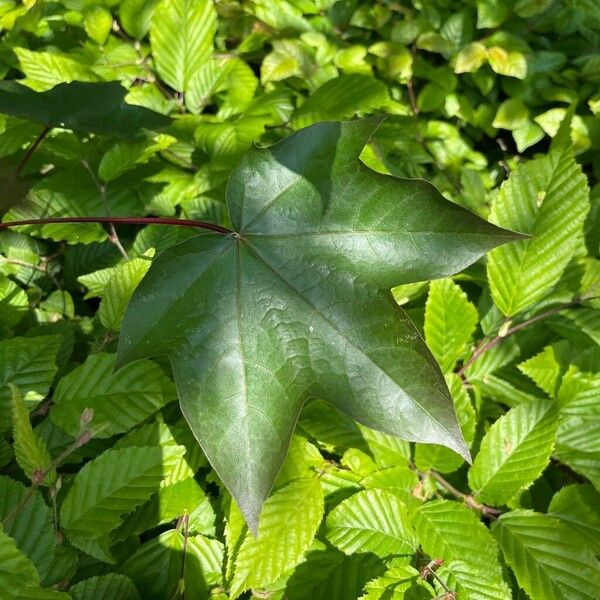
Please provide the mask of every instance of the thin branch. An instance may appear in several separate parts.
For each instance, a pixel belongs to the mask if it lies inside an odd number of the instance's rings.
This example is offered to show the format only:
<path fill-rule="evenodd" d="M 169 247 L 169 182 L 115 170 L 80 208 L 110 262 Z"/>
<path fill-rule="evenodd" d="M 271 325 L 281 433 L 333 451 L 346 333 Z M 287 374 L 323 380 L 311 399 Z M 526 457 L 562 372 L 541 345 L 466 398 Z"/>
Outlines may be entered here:
<path fill-rule="evenodd" d="M 36 490 L 43 482 L 46 477 L 54 470 L 71 454 L 79 448 L 89 442 L 93 436 L 103 429 L 107 425 L 103 425 L 91 430 L 86 430 L 47 467 L 45 469 L 34 472 L 32 476 L 32 483 L 25 494 L 22 499 L 17 505 L 2 521 L 2 525 L 6 527 L 10 523 L 18 516 L 33 496 Z"/>
<path fill-rule="evenodd" d="M 539 314 L 503 331 L 487 342 L 483 341 L 476 348 L 470 357 L 457 372 L 458 376 L 465 381 L 465 372 L 478 358 L 501 342 L 504 339 L 519 332 L 536 323 L 567 309 L 580 305 L 585 301 L 595 297 L 591 295 L 586 295 L 572 301 L 558 305 L 544 312 Z"/>
<path fill-rule="evenodd" d="M 81 161 L 94 183 L 100 195 L 102 203 L 108 217 L 112 217 L 106 195 L 106 184 L 100 182 L 86 160 Z M 125 260 L 129 260 L 129 256 L 121 242 L 113 223 L 108 223 L 109 232 L 108 237 L 109 241 L 114 244 Z"/>
<path fill-rule="evenodd" d="M 202 221 L 172 218 L 151 217 L 56 217 L 54 218 L 47 218 L 20 220 L 0 223 L 0 229 L 19 226 L 68 223 L 107 223 L 120 224 L 143 225 L 153 224 L 160 225 L 171 225 L 207 229 L 225 235 L 230 235 L 235 233 L 231 230 L 215 224 Z"/>
<path fill-rule="evenodd" d="M 473 496 L 461 492 L 457 489 L 441 475 L 434 470 L 426 472 L 435 480 L 447 491 L 456 498 L 463 501 L 467 506 L 480 512 L 485 516 L 494 519 L 498 517 L 503 512 L 499 510 L 480 503 L 475 500 Z"/>
<path fill-rule="evenodd" d="M 20 174 L 30 159 L 33 154 L 41 143 L 51 130 L 52 127 L 46 126 L 30 146 L 23 157 L 16 169 L 14 175 L 15 180 Z"/>

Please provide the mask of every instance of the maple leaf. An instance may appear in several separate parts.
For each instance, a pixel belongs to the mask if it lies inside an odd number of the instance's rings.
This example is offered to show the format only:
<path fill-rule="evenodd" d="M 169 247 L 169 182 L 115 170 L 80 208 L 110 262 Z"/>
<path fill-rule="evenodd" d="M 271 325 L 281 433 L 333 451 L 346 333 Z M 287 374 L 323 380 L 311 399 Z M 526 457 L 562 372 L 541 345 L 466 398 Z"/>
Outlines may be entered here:
<path fill-rule="evenodd" d="M 251 529 L 256 532 L 260 511 L 284 460 L 296 420 L 308 396 L 323 398 L 364 425 L 414 441 L 443 444 L 469 459 L 443 375 L 415 326 L 393 299 L 389 290 L 394 285 L 448 276 L 468 266 L 494 246 L 519 238 L 518 234 L 498 228 L 445 199 L 426 181 L 400 179 L 373 172 L 359 161 L 360 152 L 382 119 L 377 118 L 346 122 L 319 123 L 298 132 L 270 148 L 251 150 L 231 174 L 226 193 L 234 233 L 203 233 L 165 251 L 156 260 L 134 294 L 124 319 L 119 344 L 119 364 L 165 353 L 171 360 L 183 414 L 214 468 L 236 500 Z"/>

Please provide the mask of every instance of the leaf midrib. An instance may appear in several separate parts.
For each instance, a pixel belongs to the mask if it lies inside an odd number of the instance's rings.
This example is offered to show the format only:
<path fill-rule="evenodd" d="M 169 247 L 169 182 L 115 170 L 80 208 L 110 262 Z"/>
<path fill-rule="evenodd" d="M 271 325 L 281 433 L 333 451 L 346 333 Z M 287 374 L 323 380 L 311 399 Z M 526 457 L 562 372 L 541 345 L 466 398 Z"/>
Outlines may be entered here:
<path fill-rule="evenodd" d="M 424 413 L 444 431 L 448 434 L 452 440 L 455 436 L 447 428 L 429 413 L 412 395 L 408 394 L 392 376 L 379 365 L 354 342 L 345 334 L 338 329 L 332 321 L 325 316 L 319 308 L 312 303 L 280 273 L 267 261 L 262 257 L 255 247 L 250 244 L 246 238 L 239 238 L 239 241 L 244 244 L 253 255 L 271 271 L 305 303 L 309 306 L 314 313 L 318 314 L 333 331 L 344 340 L 361 355 L 362 355 L 388 378 L 392 381 L 394 385 L 401 389 L 412 402 Z"/>

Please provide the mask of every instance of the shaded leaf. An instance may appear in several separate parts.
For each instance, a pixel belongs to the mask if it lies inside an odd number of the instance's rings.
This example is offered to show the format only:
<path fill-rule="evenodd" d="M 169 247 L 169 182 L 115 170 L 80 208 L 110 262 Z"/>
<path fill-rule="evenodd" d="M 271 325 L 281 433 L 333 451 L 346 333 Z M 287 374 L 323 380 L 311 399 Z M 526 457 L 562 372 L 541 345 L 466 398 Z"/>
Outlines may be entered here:
<path fill-rule="evenodd" d="M 50 415 L 53 421 L 69 434 L 76 438 L 81 428 L 80 419 L 85 409 L 93 409 L 93 427 L 103 426 L 94 437 L 109 437 L 117 433 L 123 433 L 143 421 L 174 398 L 174 391 L 171 384 L 158 365 L 150 361 L 140 361 L 126 367 L 118 373 L 114 373 L 115 355 L 101 353 L 90 355 L 84 364 L 76 368 L 60 381 L 53 396 L 54 403 Z"/>
<path fill-rule="evenodd" d="M 127 104 L 124 100 L 126 90 L 117 82 L 95 83 L 76 81 L 69 83 L 61 83 L 44 92 L 36 92 L 14 81 L 0 81 L 0 113 L 32 120 L 49 127 L 58 127 L 67 128 L 86 133 L 93 133 L 133 139 L 140 134 L 143 129 L 158 130 L 165 128 L 171 120 L 147 109 Z"/>

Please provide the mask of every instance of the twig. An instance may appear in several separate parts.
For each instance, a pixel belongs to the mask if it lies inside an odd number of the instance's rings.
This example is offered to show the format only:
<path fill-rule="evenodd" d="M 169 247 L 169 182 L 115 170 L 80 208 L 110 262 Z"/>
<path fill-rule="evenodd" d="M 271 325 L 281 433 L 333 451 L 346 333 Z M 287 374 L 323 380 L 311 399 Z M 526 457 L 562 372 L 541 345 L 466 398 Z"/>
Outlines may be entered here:
<path fill-rule="evenodd" d="M 566 309 L 580 305 L 585 301 L 596 297 L 592 295 L 585 295 L 575 300 L 561 304 L 526 320 L 514 326 L 499 332 L 495 337 L 485 343 L 484 339 L 476 348 L 470 357 L 457 372 L 458 376 L 466 382 L 465 372 L 479 357 L 494 347 L 504 339 L 521 331 L 529 326 L 556 314 Z"/>
<path fill-rule="evenodd" d="M 103 205 L 106 212 L 107 216 L 112 217 L 106 196 L 106 184 L 100 182 L 86 160 L 82 160 L 81 162 L 89 174 L 98 190 Z M 109 231 L 108 238 L 115 246 L 121 254 L 125 260 L 129 260 L 129 256 L 127 252 L 120 241 L 118 234 L 113 223 L 108 223 L 108 227 Z"/>
<path fill-rule="evenodd" d="M 442 596 L 438 596 L 438 598 L 442 598 L 446 600 L 455 600 L 456 596 L 455 592 L 448 587 L 447 583 L 442 580 L 436 572 L 436 570 L 444 562 L 440 559 L 431 560 L 422 570 L 420 577 L 427 580 L 430 575 L 442 586 L 444 593 Z"/>
<path fill-rule="evenodd" d="M 24 168 L 37 148 L 52 129 L 47 125 L 29 147 L 25 154 L 18 165 L 14 173 L 14 178 L 16 179 Z"/>
<path fill-rule="evenodd" d="M 417 116 L 419 114 L 419 110 L 414 90 L 413 83 L 412 74 L 407 82 L 407 86 L 411 107 L 414 116 Z M 414 43 L 411 49 L 411 53 L 413 62 L 416 55 L 416 47 Z"/>
<path fill-rule="evenodd" d="M 457 489 L 441 475 L 435 471 L 428 471 L 428 474 L 440 484 L 445 489 L 456 498 L 463 501 L 467 506 L 480 512 L 485 516 L 494 519 L 498 517 L 503 512 L 499 510 L 477 502 L 473 496 L 461 492 Z"/>
<path fill-rule="evenodd" d="M 32 476 L 32 483 L 25 494 L 22 499 L 17 505 L 2 521 L 2 525 L 5 527 L 17 517 L 33 496 L 36 490 L 43 482 L 46 477 L 54 470 L 71 454 L 79 448 L 89 442 L 93 436 L 103 429 L 107 425 L 103 425 L 91 430 L 86 430 L 47 467 L 34 472 Z"/>
<path fill-rule="evenodd" d="M 178 520 L 176 527 L 178 531 L 182 526 L 183 530 L 183 537 L 184 537 L 182 549 L 182 558 L 180 574 L 180 578 L 174 591 L 170 598 L 176 598 L 179 593 L 182 600 L 185 598 L 185 576 L 186 556 L 187 546 L 189 535 L 189 514 L 185 513 Z"/>
<path fill-rule="evenodd" d="M 172 218 L 151 217 L 58 217 L 46 218 L 11 221 L 0 223 L 0 229 L 19 226 L 68 223 L 106 223 L 121 224 L 144 225 L 150 224 L 165 225 L 172 225 L 205 229 L 225 235 L 230 235 L 235 233 L 231 230 L 215 224 L 202 221 Z"/>

